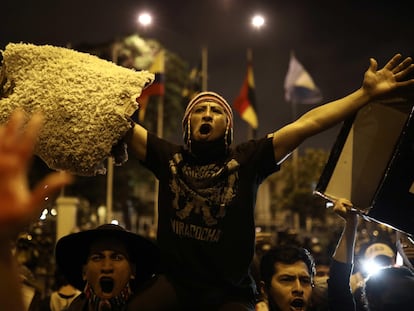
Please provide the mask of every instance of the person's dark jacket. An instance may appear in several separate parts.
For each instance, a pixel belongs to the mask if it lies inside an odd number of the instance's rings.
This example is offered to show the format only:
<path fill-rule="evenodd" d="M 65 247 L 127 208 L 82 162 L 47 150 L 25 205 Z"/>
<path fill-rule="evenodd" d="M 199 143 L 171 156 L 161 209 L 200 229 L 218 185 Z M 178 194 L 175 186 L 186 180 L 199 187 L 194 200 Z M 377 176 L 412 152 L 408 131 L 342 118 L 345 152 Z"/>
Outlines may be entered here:
<path fill-rule="evenodd" d="M 328 293 L 329 307 L 331 311 L 354 311 L 356 307 L 354 297 L 351 290 L 349 282 L 353 267 L 353 265 L 339 262 L 333 259 L 330 268 L 330 276 L 328 280 Z"/>

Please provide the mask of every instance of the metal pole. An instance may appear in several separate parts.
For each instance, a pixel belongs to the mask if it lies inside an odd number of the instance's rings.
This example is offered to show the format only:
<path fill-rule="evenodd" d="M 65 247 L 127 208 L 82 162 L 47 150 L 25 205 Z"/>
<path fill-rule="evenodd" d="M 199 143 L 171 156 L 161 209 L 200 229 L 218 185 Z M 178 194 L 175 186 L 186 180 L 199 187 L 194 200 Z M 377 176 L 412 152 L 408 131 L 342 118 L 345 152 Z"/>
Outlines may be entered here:
<path fill-rule="evenodd" d="M 299 164 L 299 146 L 293 150 L 292 155 L 292 161 L 293 175 L 294 185 L 294 189 L 297 189 L 298 178 Z M 292 121 L 293 123 L 296 119 L 297 111 L 297 103 L 294 101 L 293 100 L 291 104 L 292 106 Z"/>
<path fill-rule="evenodd" d="M 207 47 L 204 46 L 202 49 L 202 91 L 207 91 L 208 89 L 208 51 Z"/>
<path fill-rule="evenodd" d="M 112 217 L 113 197 L 113 173 L 114 169 L 113 158 L 109 156 L 107 163 L 107 187 L 106 206 L 106 210 L 107 208 L 106 215 L 106 222 L 109 223 L 112 221 Z"/>
<path fill-rule="evenodd" d="M 157 136 L 161 138 L 162 136 L 163 138 L 163 117 L 164 113 L 163 96 L 159 96 L 157 100 Z M 154 188 L 155 186 L 154 193 L 154 223 L 153 221 L 156 230 L 157 227 L 158 221 L 158 202 L 159 184 L 159 180 L 155 178 L 155 183 Z"/>
<path fill-rule="evenodd" d="M 156 133 L 159 138 L 163 138 L 163 128 L 164 106 L 164 95 L 159 95 L 157 98 L 157 126 Z M 159 182 L 157 178 L 155 178 L 154 187 L 154 202 L 153 211 L 154 219 L 153 223 L 154 225 L 155 231 L 157 231 L 158 217 L 158 206 L 159 186 Z M 163 75 L 165 71 L 165 51 L 161 51 L 162 55 L 162 64 L 158 64 L 163 68 L 158 68 Z"/>
<path fill-rule="evenodd" d="M 112 157 L 108 157 L 107 164 L 107 179 L 106 200 L 106 222 L 109 223 L 112 221 L 113 197 L 113 180 L 114 166 L 113 159 Z M 111 49 L 112 55 L 112 62 L 116 64 L 117 64 L 118 56 L 118 42 L 114 42 Z"/>

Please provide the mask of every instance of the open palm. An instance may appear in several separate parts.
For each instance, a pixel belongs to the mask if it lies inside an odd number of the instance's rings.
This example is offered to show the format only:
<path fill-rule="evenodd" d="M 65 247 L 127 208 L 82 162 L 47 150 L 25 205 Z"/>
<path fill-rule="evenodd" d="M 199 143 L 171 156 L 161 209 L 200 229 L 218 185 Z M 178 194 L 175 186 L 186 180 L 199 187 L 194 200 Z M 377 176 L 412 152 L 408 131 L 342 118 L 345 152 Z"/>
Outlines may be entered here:
<path fill-rule="evenodd" d="M 376 60 L 372 58 L 370 60 L 370 66 L 364 76 L 363 86 L 372 97 L 373 98 L 380 98 L 384 94 L 394 91 L 402 91 L 406 88 L 412 88 L 414 85 L 414 80 L 405 80 L 410 73 L 413 72 L 414 68 L 411 57 L 408 57 L 402 60 L 402 54 L 396 54 L 381 70 L 377 70 L 378 65 Z"/>

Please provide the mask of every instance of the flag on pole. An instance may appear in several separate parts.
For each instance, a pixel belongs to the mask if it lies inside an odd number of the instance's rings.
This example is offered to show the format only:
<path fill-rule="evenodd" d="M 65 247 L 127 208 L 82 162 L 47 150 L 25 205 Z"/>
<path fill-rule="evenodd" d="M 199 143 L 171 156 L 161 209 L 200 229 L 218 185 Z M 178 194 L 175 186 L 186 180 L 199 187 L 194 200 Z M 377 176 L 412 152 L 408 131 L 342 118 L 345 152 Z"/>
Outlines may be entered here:
<path fill-rule="evenodd" d="M 288 71 L 285 80 L 284 84 L 285 90 L 285 97 L 286 101 L 297 104 L 314 104 L 319 103 L 322 99 L 322 95 L 318 87 L 317 87 L 309 73 L 307 72 L 303 66 L 297 59 L 293 53 L 291 53 Z"/>
<path fill-rule="evenodd" d="M 246 75 L 238 96 L 235 100 L 233 104 L 234 109 L 240 114 L 241 118 L 247 122 L 253 129 L 258 129 L 258 121 L 256 113 L 255 104 L 256 104 L 255 91 L 254 77 L 252 64 L 250 60 L 247 66 L 247 70 Z"/>
<path fill-rule="evenodd" d="M 161 50 L 155 55 L 154 60 L 148 71 L 155 74 L 155 78 L 152 84 L 143 90 L 138 100 L 139 104 L 139 122 L 144 120 L 146 108 L 150 97 L 153 96 L 163 96 L 165 92 L 165 79 L 164 75 L 165 69 L 165 51 Z"/>

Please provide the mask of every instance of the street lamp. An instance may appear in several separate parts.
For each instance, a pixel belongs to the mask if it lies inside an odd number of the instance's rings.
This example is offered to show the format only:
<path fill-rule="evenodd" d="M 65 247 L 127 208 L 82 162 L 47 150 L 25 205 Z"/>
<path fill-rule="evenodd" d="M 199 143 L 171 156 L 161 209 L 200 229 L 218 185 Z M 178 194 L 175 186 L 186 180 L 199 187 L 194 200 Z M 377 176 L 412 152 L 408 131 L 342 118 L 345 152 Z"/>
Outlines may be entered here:
<path fill-rule="evenodd" d="M 253 16 L 251 20 L 251 24 L 254 28 L 259 29 L 264 26 L 265 20 L 263 16 L 259 14 L 257 14 Z"/>
<path fill-rule="evenodd" d="M 164 105 L 162 97 L 158 97 L 157 110 L 157 135 L 162 138 L 163 127 Z M 151 14 L 147 12 L 143 12 L 138 15 L 137 22 L 145 29 L 152 24 L 153 19 Z M 159 183 L 158 179 L 155 179 L 154 204 L 154 218 L 153 222 L 155 227 L 157 226 L 158 218 L 158 199 L 159 187 Z"/>
<path fill-rule="evenodd" d="M 142 12 L 144 13 L 140 13 L 137 18 L 137 22 L 144 27 L 151 25 L 152 21 L 152 16 L 151 14 L 147 12 Z"/>

